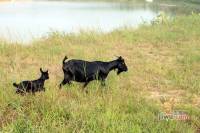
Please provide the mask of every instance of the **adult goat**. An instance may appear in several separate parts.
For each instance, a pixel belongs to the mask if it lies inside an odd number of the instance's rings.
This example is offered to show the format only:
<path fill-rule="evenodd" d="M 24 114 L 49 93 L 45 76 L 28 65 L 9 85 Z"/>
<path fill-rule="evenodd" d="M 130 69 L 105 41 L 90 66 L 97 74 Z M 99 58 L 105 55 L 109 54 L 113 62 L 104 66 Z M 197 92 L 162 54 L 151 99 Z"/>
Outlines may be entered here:
<path fill-rule="evenodd" d="M 121 56 L 119 57 L 115 60 L 107 62 L 99 61 L 95 61 L 91 62 L 82 60 L 79 60 L 73 59 L 66 62 L 67 58 L 68 59 L 65 55 L 65 57 L 63 60 L 63 67 L 62 67 L 64 74 L 64 79 L 60 84 L 60 90 L 62 86 L 66 84 L 70 84 L 72 82 L 70 81 L 83 82 L 84 84 L 84 88 L 87 86 L 90 81 L 95 80 L 100 80 L 102 83 L 102 85 L 105 85 L 105 80 L 107 77 L 110 71 L 117 69 L 117 73 L 118 75 L 122 72 L 126 72 L 128 69 L 123 58 Z"/>

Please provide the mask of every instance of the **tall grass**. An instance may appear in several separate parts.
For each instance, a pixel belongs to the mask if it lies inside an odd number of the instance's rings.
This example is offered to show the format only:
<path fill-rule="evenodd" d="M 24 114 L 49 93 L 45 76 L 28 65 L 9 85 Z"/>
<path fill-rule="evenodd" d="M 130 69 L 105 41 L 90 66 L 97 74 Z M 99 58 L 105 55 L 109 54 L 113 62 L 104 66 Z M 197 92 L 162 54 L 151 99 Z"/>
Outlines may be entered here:
<path fill-rule="evenodd" d="M 83 32 L 79 34 L 52 33 L 47 37 L 33 42 L 29 45 L 11 44 L 1 41 L 0 47 L 0 132 L 14 132 L 18 133 L 27 132 L 105 132 L 132 132 L 136 133 L 145 132 L 161 133 L 176 132 L 195 132 L 200 126 L 200 96 L 200 37 L 200 15 L 191 15 L 191 16 L 179 17 L 169 22 L 155 24 L 151 26 L 142 26 L 136 30 L 129 28 L 119 29 L 107 34 L 92 32 Z M 97 81 L 90 83 L 87 88 L 90 92 L 86 95 L 82 90 L 82 84 L 74 83 L 70 86 L 66 86 L 61 90 L 58 89 L 58 84 L 63 80 L 62 65 L 61 61 L 66 54 L 70 58 L 76 58 L 88 60 L 102 60 L 106 61 L 115 59 L 115 55 L 120 55 L 124 57 L 130 71 L 117 76 L 115 72 L 111 72 L 106 82 L 106 86 L 102 87 Z M 46 82 L 45 86 L 47 91 L 44 93 L 37 93 L 36 96 L 29 95 L 23 96 L 16 95 L 12 83 L 27 79 L 36 79 L 39 75 L 39 67 L 50 70 L 50 80 Z M 191 116 L 191 120 L 185 121 L 168 120 L 158 121 L 158 113 L 167 111 L 164 103 L 163 105 L 160 99 L 164 97 L 166 99 L 175 98 L 173 105 L 168 105 L 174 110 L 184 110 Z"/>

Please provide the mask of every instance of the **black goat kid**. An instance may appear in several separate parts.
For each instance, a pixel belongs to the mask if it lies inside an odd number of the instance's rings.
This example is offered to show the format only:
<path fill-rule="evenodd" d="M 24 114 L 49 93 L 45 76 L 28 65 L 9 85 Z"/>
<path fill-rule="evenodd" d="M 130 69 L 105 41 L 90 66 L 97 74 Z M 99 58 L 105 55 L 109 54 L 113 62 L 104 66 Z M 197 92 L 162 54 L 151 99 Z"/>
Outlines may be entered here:
<path fill-rule="evenodd" d="M 14 83 L 13 84 L 14 87 L 16 87 L 16 93 L 19 94 L 19 93 L 22 94 L 26 92 L 32 93 L 35 94 L 35 92 L 40 91 L 45 91 L 44 84 L 45 80 L 49 79 L 48 69 L 46 72 L 42 71 L 42 70 L 40 67 L 41 77 L 39 79 L 31 81 L 23 81 L 18 84 Z"/>
<path fill-rule="evenodd" d="M 63 85 L 72 83 L 70 82 L 72 81 L 82 82 L 84 83 L 84 87 L 86 87 L 89 82 L 93 80 L 100 80 L 102 83 L 102 85 L 105 85 L 105 80 L 107 77 L 110 71 L 117 69 L 117 74 L 121 74 L 120 73 L 128 70 L 128 69 L 123 58 L 120 56 L 115 60 L 108 62 L 97 61 L 91 62 L 86 61 L 82 60 L 77 60 L 73 59 L 66 62 L 67 58 L 66 56 L 63 60 L 63 64 L 64 80 L 61 82 L 60 87 L 60 89 Z"/>

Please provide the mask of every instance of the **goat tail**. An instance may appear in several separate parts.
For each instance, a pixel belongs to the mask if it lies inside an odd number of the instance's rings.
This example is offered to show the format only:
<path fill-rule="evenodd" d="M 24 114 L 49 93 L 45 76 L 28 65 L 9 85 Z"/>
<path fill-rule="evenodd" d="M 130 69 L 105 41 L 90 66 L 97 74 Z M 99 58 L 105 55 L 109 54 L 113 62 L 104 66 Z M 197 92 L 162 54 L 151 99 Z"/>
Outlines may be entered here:
<path fill-rule="evenodd" d="M 66 55 L 63 60 L 63 65 L 65 62 L 68 58 Z"/>
<path fill-rule="evenodd" d="M 17 88 L 19 87 L 19 85 L 15 83 L 13 83 L 13 86 Z"/>

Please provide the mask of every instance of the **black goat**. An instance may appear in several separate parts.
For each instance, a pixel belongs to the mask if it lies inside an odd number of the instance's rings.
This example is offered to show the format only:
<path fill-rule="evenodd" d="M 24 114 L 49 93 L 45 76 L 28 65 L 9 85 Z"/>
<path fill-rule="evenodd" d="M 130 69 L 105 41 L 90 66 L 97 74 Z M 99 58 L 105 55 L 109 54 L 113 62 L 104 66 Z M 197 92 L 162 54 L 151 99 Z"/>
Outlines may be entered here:
<path fill-rule="evenodd" d="M 64 62 L 68 59 L 65 55 L 65 57 L 63 60 L 63 67 L 62 67 L 64 74 L 64 79 L 61 83 L 60 86 L 60 90 L 62 86 L 63 85 L 72 83 L 70 82 L 73 81 L 82 82 L 84 83 L 84 87 L 86 87 L 89 82 L 93 80 L 100 80 L 102 83 L 102 85 L 105 85 L 105 80 L 107 77 L 110 71 L 117 69 L 117 74 L 121 74 L 120 73 L 128 70 L 128 69 L 123 58 L 121 56 L 119 57 L 115 60 L 108 62 L 97 61 L 91 62 L 86 61 L 82 60 L 77 60 L 73 59 L 66 62 Z"/>
<path fill-rule="evenodd" d="M 32 93 L 35 94 L 35 92 L 40 91 L 45 91 L 44 84 L 45 80 L 49 79 L 48 69 L 46 72 L 42 71 L 42 70 L 40 67 L 41 77 L 39 79 L 31 81 L 23 81 L 18 84 L 14 83 L 13 84 L 14 87 L 16 87 L 16 93 L 19 94 L 19 93 L 22 94 L 26 92 Z"/>

